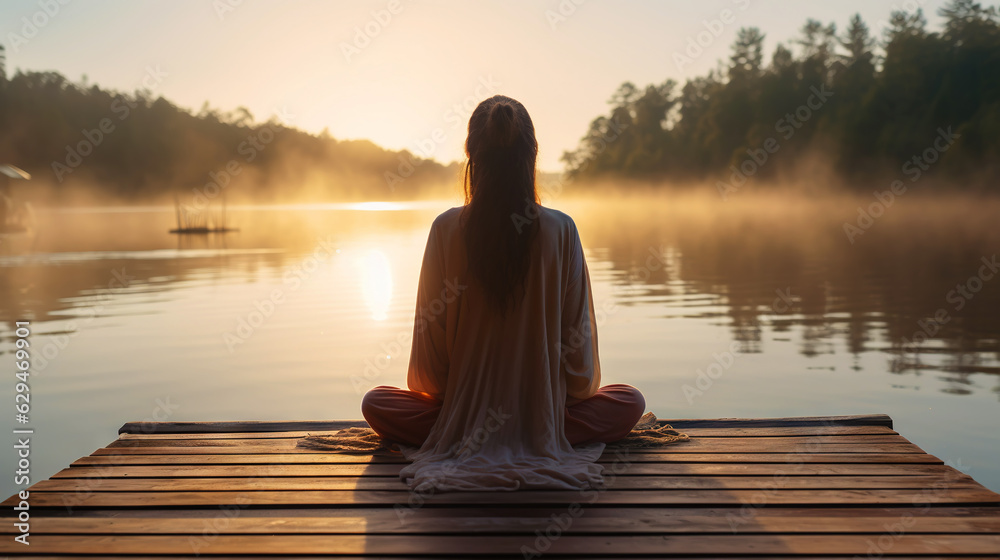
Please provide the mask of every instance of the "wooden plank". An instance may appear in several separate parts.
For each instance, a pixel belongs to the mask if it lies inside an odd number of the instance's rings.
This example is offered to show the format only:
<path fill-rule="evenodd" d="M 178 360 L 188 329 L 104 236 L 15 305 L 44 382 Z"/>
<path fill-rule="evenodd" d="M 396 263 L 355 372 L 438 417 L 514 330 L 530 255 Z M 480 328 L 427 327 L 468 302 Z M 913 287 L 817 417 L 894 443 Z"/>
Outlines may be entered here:
<path fill-rule="evenodd" d="M 51 478 L 120 477 L 240 477 L 263 476 L 267 477 L 336 476 L 368 477 L 373 476 L 398 476 L 403 464 L 212 464 L 187 465 L 170 463 L 129 465 L 113 466 L 96 462 L 100 460 L 116 460 L 112 457 L 85 457 L 75 462 L 74 466 L 58 472 Z M 688 476 L 723 475 L 791 476 L 862 475 L 871 477 L 913 475 L 932 475 L 950 473 L 954 477 L 963 476 L 950 466 L 935 464 L 897 464 L 888 469 L 882 464 L 849 463 L 839 464 L 803 464 L 784 469 L 776 468 L 774 464 L 762 463 L 632 463 L 619 470 L 621 475 L 665 475 Z M 125 459 L 143 459 L 142 455 Z"/>
<path fill-rule="evenodd" d="M 744 441 L 728 443 L 705 440 L 693 440 L 687 442 L 655 448 L 621 449 L 635 456 L 704 453 L 820 453 L 852 453 L 885 454 L 889 453 L 920 454 L 924 450 L 912 444 L 890 443 L 867 444 L 861 443 L 838 444 L 828 443 L 824 444 L 800 443 L 786 444 L 778 443 L 760 444 Z M 140 442 L 118 441 L 103 449 L 138 454 L 158 454 L 191 453 L 199 454 L 232 453 L 256 454 L 261 453 L 332 453 L 326 450 L 296 447 L 296 440 L 247 440 L 267 443 L 240 443 L 244 440 L 210 440 L 210 444 L 203 441 L 187 441 L 166 445 L 154 445 L 161 442 Z M 603 455 L 613 455 L 610 450 Z"/>
<path fill-rule="evenodd" d="M 47 554 L 43 555 L 24 555 L 16 554 L 3 556 L 5 560 L 78 560 L 82 558 L 110 558 L 104 554 L 81 554 L 72 553 L 65 555 L 58 554 L 54 555 Z M 181 556 L 169 555 L 158 555 L 154 556 L 144 555 L 140 556 L 115 554 L 112 558 L 116 560 L 149 560 L 153 557 L 157 560 L 190 560 L 199 556 L 185 555 Z M 413 556 L 389 556 L 383 555 L 373 556 L 337 555 L 336 560 L 412 560 Z M 228 560 L 260 560 L 264 557 L 258 555 L 246 556 L 226 554 L 224 558 Z M 282 560 L 317 560 L 317 555 L 300 556 L 279 555 Z M 921 556 L 919 560 L 937 560 L 932 557 Z M 588 560 L 601 560 L 600 558 L 588 557 Z M 950 557 L 946 560 L 956 560 L 956 557 Z M 569 558 L 564 556 L 563 559 Z"/>
<path fill-rule="evenodd" d="M 758 437 L 797 436 L 801 437 L 847 435 L 899 435 L 896 431 L 885 425 L 812 425 L 790 426 L 756 427 L 731 426 L 719 427 L 701 427 L 688 425 L 678 429 L 694 438 L 715 437 Z"/>
<path fill-rule="evenodd" d="M 793 437 L 777 436 L 765 438 L 725 437 L 694 439 L 681 443 L 667 445 L 655 448 L 630 448 L 623 446 L 607 445 L 613 449 L 629 449 L 632 453 L 675 450 L 698 448 L 715 449 L 720 448 L 737 450 L 745 448 L 766 450 L 777 448 L 806 449 L 831 445 L 845 446 L 850 445 L 884 446 L 888 448 L 895 446 L 911 449 L 918 448 L 904 437 L 897 435 L 853 435 L 849 436 L 827 436 Z M 173 439 L 165 439 L 161 433 L 159 438 L 141 438 L 131 434 L 128 438 L 123 437 L 108 444 L 107 448 L 122 447 L 226 447 L 249 446 L 273 446 L 285 449 L 298 449 L 297 445 L 302 438 L 195 438 L 173 435 Z"/>
<path fill-rule="evenodd" d="M 367 423 L 362 420 L 343 420 L 341 421 L 253 421 L 231 422 L 127 422 L 119 429 L 119 433 L 147 434 L 160 433 L 199 433 L 222 432 L 232 433 L 247 432 L 308 431 L 329 431 L 343 429 L 349 427 L 367 427 Z M 883 426 L 892 429 L 892 420 L 888 415 L 880 414 L 815 417 L 769 418 L 743 419 L 733 418 L 711 419 L 661 419 L 661 422 L 668 423 L 677 428 L 693 428 L 697 427 L 716 428 L 739 427 L 744 428 L 821 426 Z"/>
<path fill-rule="evenodd" d="M 904 453 L 884 452 L 820 452 L 812 453 L 791 451 L 764 453 L 693 453 L 653 452 L 633 453 L 629 450 L 628 460 L 632 462 L 765 462 L 774 463 L 819 462 L 942 463 L 937 457 L 917 452 Z M 191 455 L 196 457 L 187 461 L 212 462 L 211 456 L 234 455 L 239 456 L 241 462 L 297 463 L 347 461 L 343 459 L 329 459 L 331 455 L 342 457 L 356 457 L 361 462 L 376 463 L 385 461 L 398 462 L 395 458 L 376 455 L 347 455 L 307 449 L 284 450 L 272 447 L 258 447 L 250 448 L 246 447 L 131 447 L 103 448 L 95 451 L 92 456 L 127 456 L 131 455 L 166 456 Z M 598 462 L 605 463 L 622 461 L 619 451 L 602 454 Z"/>
<path fill-rule="evenodd" d="M 531 515 L 504 517 L 467 511 L 462 517 L 451 517 L 444 524 L 441 517 L 419 516 L 406 517 L 405 522 L 391 509 L 363 515 L 346 515 L 338 517 L 287 517 L 274 512 L 268 517 L 228 517 L 220 520 L 217 512 L 211 517 L 86 517 L 84 512 L 71 516 L 56 517 L 36 516 L 32 518 L 31 534 L 202 534 L 208 529 L 221 534 L 363 534 L 430 533 L 437 534 L 486 533 L 531 534 L 538 529 L 543 529 L 552 522 L 551 516 Z M 616 515 L 596 517 L 584 514 L 575 518 L 562 530 L 563 534 L 723 533 L 732 535 L 735 530 L 742 534 L 795 533 L 840 533 L 879 534 L 903 529 L 908 534 L 982 533 L 1000 534 L 1000 516 L 963 518 L 906 514 L 889 517 L 754 516 L 744 521 L 736 516 L 738 511 L 709 515 L 671 510 L 672 515 L 636 514 L 630 509 L 615 508 Z M 15 533 L 14 518 L 0 518 L 0 533 Z"/>
<path fill-rule="evenodd" d="M 885 558 L 893 560 L 982 560 L 984 556 L 978 555 L 974 556 L 949 554 L 945 556 L 929 555 L 911 556 L 886 556 Z M 5 557 L 11 560 L 69 560 L 83 558 L 105 558 L 105 555 L 73 555 L 54 555 L 32 556 L 13 555 Z M 358 556 L 337 554 L 336 560 L 412 560 L 415 556 L 377 555 L 370 555 Z M 618 560 L 622 558 L 649 558 L 649 556 L 638 556 L 628 555 L 622 556 L 620 552 L 617 556 L 571 556 L 561 555 L 557 557 L 563 560 Z M 262 556 L 256 555 L 248 556 L 227 554 L 223 557 L 227 560 L 261 560 Z M 316 560 L 318 556 L 312 555 L 303 556 L 283 554 L 279 556 L 284 560 Z M 155 555 L 156 560 L 190 560 L 193 556 Z M 149 560 L 150 556 L 114 555 L 114 560 Z M 705 556 L 669 555 L 670 560 L 705 560 Z M 809 555 L 807 560 L 845 560 L 845 556 L 817 556 Z M 788 556 L 765 556 L 754 555 L 754 560 L 789 560 Z M 523 555 L 511 555 L 505 558 L 523 559 Z M 741 555 L 727 558 L 747 558 Z M 504 558 L 491 555 L 489 558 Z"/>
<path fill-rule="evenodd" d="M 586 513 L 569 521 L 543 553 L 560 557 L 615 558 L 640 556 L 788 558 L 805 555 L 812 559 L 870 556 L 872 544 L 891 538 L 891 547 L 874 552 L 892 558 L 976 555 L 981 558 L 1000 550 L 1000 497 L 892 431 L 887 415 L 818 418 L 666 420 L 694 438 L 691 442 L 651 449 L 607 449 L 601 460 L 606 468 L 607 488 L 578 491 L 460 492 L 421 494 L 410 492 L 397 476 L 405 462 L 399 453 L 348 454 L 295 447 L 304 434 L 366 425 L 363 421 L 291 422 L 129 423 L 117 441 L 31 487 L 33 559 L 49 554 L 110 555 L 213 555 L 293 558 L 298 555 L 378 558 L 424 556 L 525 555 L 523 551 L 577 503 Z M 6 536 L 0 549 L 22 554 L 9 537 L 17 532 L 8 508 L 0 530 Z"/>
<path fill-rule="evenodd" d="M 204 455 L 191 453 L 176 455 L 162 455 L 98 453 L 99 449 L 95 454 L 78 459 L 70 465 L 75 466 L 98 465 L 137 465 L 182 464 L 195 466 L 200 465 L 225 464 L 346 464 L 381 464 L 403 464 L 407 462 L 399 455 L 384 455 L 340 454 L 333 453 L 325 454 L 270 454 L 242 455 L 230 454 Z"/>
<path fill-rule="evenodd" d="M 881 414 L 811 417 L 759 418 L 730 418 L 708 419 L 664 419 L 664 422 L 668 423 L 678 429 L 685 429 L 699 427 L 721 428 L 778 427 L 825 426 L 882 426 L 892 429 L 893 425 L 892 419 L 887 415 Z"/>
<path fill-rule="evenodd" d="M 89 554 L 141 554 L 152 550 L 160 554 L 355 554 L 378 555 L 394 554 L 471 555 L 487 552 L 491 554 L 521 554 L 524 548 L 532 546 L 535 540 L 521 536 L 337 535 L 221 535 L 193 540 L 163 535 L 39 535 L 32 543 L 33 553 L 56 553 L 68 550 Z M 761 555 L 770 554 L 819 554 L 866 555 L 871 549 L 871 537 L 867 535 L 832 535 L 824 539 L 813 535 L 715 535 L 710 540 L 701 535 L 634 535 L 611 538 L 603 536 L 568 536 L 548 540 L 545 554 L 600 554 L 620 556 L 625 549 L 630 554 L 655 554 L 672 555 L 695 554 Z M 892 554 L 995 554 L 1000 548 L 1000 535 L 974 534 L 929 536 L 904 534 L 892 537 Z M 13 542 L 0 540 L 0 552 L 21 552 Z"/>
<path fill-rule="evenodd" d="M 786 505 L 888 505 L 939 504 L 1000 505 L 1000 495 L 981 488 L 946 488 L 942 489 L 870 489 L 806 490 L 793 489 L 723 490 L 650 490 L 644 491 L 612 490 L 489 492 L 451 492 L 431 495 L 400 491 L 259 491 L 167 492 L 96 492 L 67 496 L 59 493 L 39 492 L 31 494 L 31 507 L 66 507 L 68 498 L 74 507 L 159 507 L 236 505 L 245 507 L 254 506 L 316 505 L 349 506 L 359 504 L 392 506 L 416 501 L 421 504 L 449 505 L 568 504 L 593 501 L 601 506 L 618 505 L 752 505 L 762 500 L 767 506 Z M 11 507 L 17 503 L 17 499 L 9 498 L 1 505 Z"/>
<path fill-rule="evenodd" d="M 719 428 L 685 428 L 684 432 L 696 438 L 715 437 L 765 437 L 788 436 L 801 437 L 824 436 L 871 435 L 898 436 L 897 432 L 885 426 L 796 426 L 788 427 L 742 428 L 737 427 Z M 286 431 L 264 432 L 197 432 L 180 434 L 176 433 L 121 433 L 119 437 L 123 439 L 176 439 L 180 436 L 192 439 L 232 439 L 253 438 L 260 439 L 283 438 L 298 438 L 310 435 L 331 435 L 337 433 L 336 429 L 322 431 Z M 358 427 L 368 427 L 364 424 Z"/>
<path fill-rule="evenodd" d="M 885 522 L 918 517 L 945 517 L 958 518 L 999 516 L 1000 510 L 995 505 L 977 506 L 950 505 L 946 504 L 932 507 L 884 505 L 800 506 L 751 508 L 740 505 L 710 506 L 705 507 L 686 505 L 677 506 L 637 505 L 590 508 L 587 504 L 582 504 L 586 509 L 586 517 L 615 518 L 626 516 L 650 518 L 663 518 L 696 516 L 723 517 L 741 516 L 746 520 L 759 517 L 792 518 L 821 517 L 839 518 L 878 517 Z M 476 515 L 501 518 L 537 518 L 566 513 L 566 508 L 558 504 L 550 505 L 541 504 L 515 505 L 492 508 L 460 507 L 429 507 L 417 509 L 405 518 L 406 522 L 415 519 L 436 519 L 439 523 L 450 524 L 452 520 Z M 320 506 L 292 506 L 277 508 L 244 508 L 239 511 L 239 518 L 278 518 L 318 517 L 329 518 L 332 524 L 339 518 L 362 517 L 374 520 L 389 516 L 398 521 L 399 516 L 393 509 L 377 505 L 359 505 L 355 507 L 335 508 Z M 38 516 L 51 517 L 124 518 L 189 518 L 216 519 L 220 512 L 219 508 L 105 508 L 78 510 L 54 509 L 38 510 Z"/>
<path fill-rule="evenodd" d="M 40 481 L 31 487 L 31 492 L 67 492 L 197 491 L 302 490 L 407 490 L 405 484 L 396 477 L 281 477 L 277 478 L 256 476 L 235 478 L 135 478 L 129 477 L 93 479 L 69 478 L 56 478 Z M 654 476 L 618 476 L 608 484 L 618 490 L 691 489 L 861 489 L 894 488 L 918 489 L 934 487 L 947 488 L 983 488 L 970 477 L 950 478 L 943 476 L 885 476 L 879 477 L 849 476 L 795 477 L 777 478 L 773 476 L 702 476 L 698 477 Z"/>
<path fill-rule="evenodd" d="M 214 422 L 128 422 L 119 427 L 119 434 L 126 433 L 137 434 L 176 433 L 201 433 L 224 432 L 229 433 L 252 432 L 303 431 L 333 431 L 353 427 L 368 427 L 368 423 L 363 420 L 341 420 L 339 421 L 236 421 Z"/>

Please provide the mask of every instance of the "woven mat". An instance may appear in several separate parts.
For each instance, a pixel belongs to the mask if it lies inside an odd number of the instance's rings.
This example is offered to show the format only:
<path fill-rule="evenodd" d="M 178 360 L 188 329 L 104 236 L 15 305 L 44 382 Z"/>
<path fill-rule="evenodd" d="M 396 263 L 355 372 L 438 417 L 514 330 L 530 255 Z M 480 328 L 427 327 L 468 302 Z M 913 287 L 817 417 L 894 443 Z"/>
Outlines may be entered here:
<path fill-rule="evenodd" d="M 640 419 L 625 438 L 608 444 L 607 449 L 624 448 L 643 448 L 663 446 L 691 440 L 688 435 L 674 430 L 669 424 L 661 423 L 652 412 L 647 412 Z"/>
<path fill-rule="evenodd" d="M 310 434 L 298 440 L 297 447 L 319 450 L 335 451 L 345 453 L 359 453 L 368 454 L 379 451 L 399 452 L 398 446 L 381 438 L 375 431 L 367 427 L 353 427 L 340 430 L 334 434 L 314 435 Z M 661 424 L 652 412 L 646 412 L 626 437 L 608 445 L 608 449 L 625 448 L 643 448 L 663 446 L 690 440 L 688 435 L 677 431 L 667 424 Z"/>

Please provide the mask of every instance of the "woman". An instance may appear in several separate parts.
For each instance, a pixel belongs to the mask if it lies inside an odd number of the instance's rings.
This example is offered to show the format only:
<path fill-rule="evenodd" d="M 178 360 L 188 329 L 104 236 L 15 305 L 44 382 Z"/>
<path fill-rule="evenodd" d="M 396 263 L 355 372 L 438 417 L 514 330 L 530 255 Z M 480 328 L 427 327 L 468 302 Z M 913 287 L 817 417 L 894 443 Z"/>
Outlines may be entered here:
<path fill-rule="evenodd" d="M 381 385 L 367 392 L 361 410 L 369 425 L 384 438 L 400 443 L 405 457 L 414 462 L 402 469 L 401 476 L 415 491 L 480 490 L 514 490 L 520 488 L 578 489 L 600 485 L 602 466 L 595 464 L 606 443 L 623 438 L 637 422 L 646 407 L 640 391 L 628 385 L 601 385 L 597 335 L 589 273 L 575 223 L 567 214 L 540 206 L 535 183 L 537 147 L 532 121 L 521 103 L 499 94 L 480 103 L 470 118 L 466 144 L 465 205 L 440 214 L 432 224 L 419 277 L 416 315 L 407 382 L 409 391 Z"/>

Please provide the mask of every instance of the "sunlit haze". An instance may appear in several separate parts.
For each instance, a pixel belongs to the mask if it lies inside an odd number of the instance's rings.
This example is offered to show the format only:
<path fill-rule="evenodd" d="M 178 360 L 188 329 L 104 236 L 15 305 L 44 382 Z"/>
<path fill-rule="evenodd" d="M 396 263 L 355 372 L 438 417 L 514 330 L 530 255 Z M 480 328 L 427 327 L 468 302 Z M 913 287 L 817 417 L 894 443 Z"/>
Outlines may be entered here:
<path fill-rule="evenodd" d="M 41 9 L 36 1 L 3 2 L 0 14 L 10 70 L 56 70 L 76 82 L 86 75 L 89 83 L 129 93 L 140 87 L 150 65 L 166 74 L 152 91 L 196 112 L 205 102 L 226 112 L 243 105 L 260 121 L 285 107 L 291 125 L 316 133 L 326 128 L 337 139 L 368 139 L 388 149 L 407 149 L 444 162 L 460 160 L 469 110 L 480 99 L 499 92 L 521 100 L 533 116 L 540 145 L 540 169 L 560 171 L 559 155 L 575 146 L 592 118 L 607 111 L 607 99 L 623 81 L 641 86 L 703 75 L 727 57 L 738 28 L 756 26 L 766 33 L 765 61 L 778 43 L 793 40 L 808 17 L 845 28 L 849 14 L 860 13 L 876 36 L 891 11 L 910 4 L 923 8 L 931 28 L 938 26 L 941 1 L 849 0 L 834 3 L 731 0 L 698 2 L 545 0 L 500 0 L 454 3 L 435 1 L 366 2 L 194 0 L 124 2 L 100 1 L 67 3 L 28 39 L 24 22 Z M 23 44 L 11 41 L 11 32 L 26 38 Z"/>
<path fill-rule="evenodd" d="M 0 438 L 0 498 L 9 513 L 0 555 L 109 556 L 468 558 L 607 557 L 984 557 L 1000 545 L 1000 66 L 1000 0 L 703 0 L 5 0 L 0 3 L 0 379 L 8 432 Z"/>

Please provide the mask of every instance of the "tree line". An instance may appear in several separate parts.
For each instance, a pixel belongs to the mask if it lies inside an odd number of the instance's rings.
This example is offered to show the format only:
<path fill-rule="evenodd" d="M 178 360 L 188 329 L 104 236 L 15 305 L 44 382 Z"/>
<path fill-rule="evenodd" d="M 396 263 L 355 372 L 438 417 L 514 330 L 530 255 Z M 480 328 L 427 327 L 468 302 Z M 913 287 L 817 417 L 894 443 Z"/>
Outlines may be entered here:
<path fill-rule="evenodd" d="M 739 29 L 728 60 L 720 63 L 720 69 L 687 81 L 682 87 L 674 79 L 640 88 L 624 82 L 609 100 L 610 112 L 593 120 L 577 148 L 562 155 L 568 174 L 575 179 L 622 177 L 670 182 L 711 180 L 722 192 L 737 188 L 751 178 L 771 180 L 787 176 L 807 162 L 819 161 L 846 184 L 869 190 L 860 179 L 888 173 L 911 178 L 929 170 L 958 187 L 984 184 L 982 179 L 995 178 L 1000 155 L 1000 18 L 996 7 L 985 7 L 971 0 L 952 0 L 938 12 L 945 21 L 941 31 L 929 31 L 923 11 L 894 11 L 875 34 L 858 14 L 851 17 L 843 33 L 834 24 L 808 19 L 797 38 L 776 47 L 768 63 L 763 56 L 764 33 L 753 27 Z"/>
<path fill-rule="evenodd" d="M 223 189 L 241 198 L 257 200 L 326 199 L 407 199 L 453 192 L 459 169 L 409 152 L 386 150 L 368 141 L 342 141 L 326 133 L 310 134 L 291 125 L 295 121 L 277 116 L 259 123 L 245 107 L 225 113 L 206 104 L 197 112 L 181 108 L 146 87 L 130 93 L 108 90 L 85 82 L 75 83 L 56 72 L 17 72 L 8 78 L 0 45 L 0 162 L 17 165 L 33 175 L 33 184 L 48 185 L 57 196 L 84 188 L 118 198 L 142 199 Z"/>

